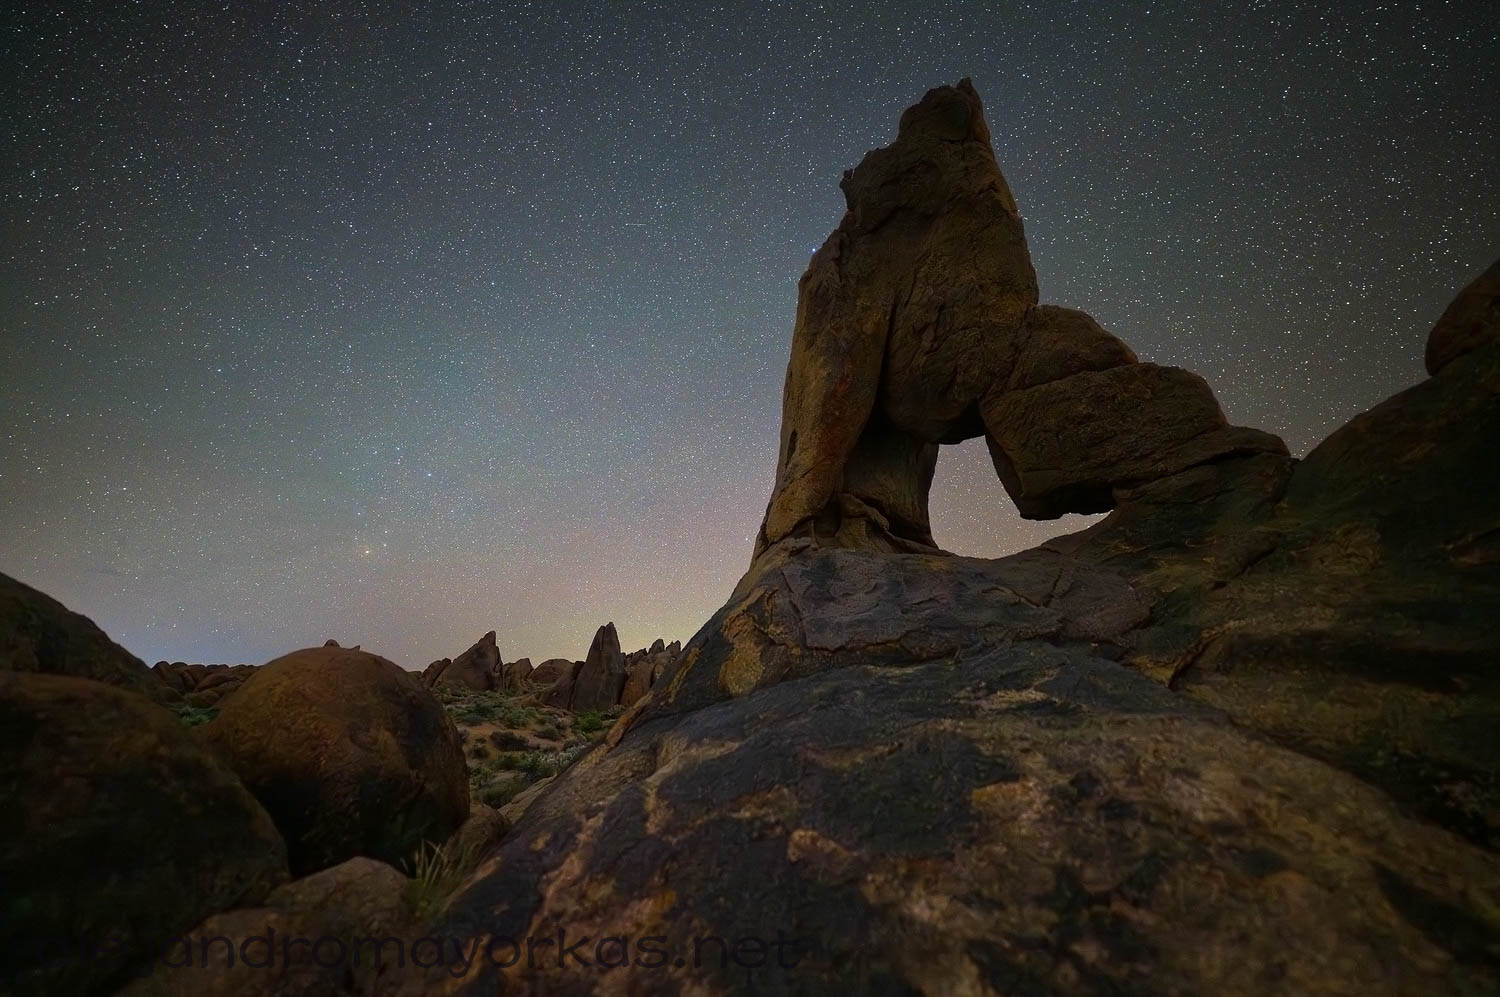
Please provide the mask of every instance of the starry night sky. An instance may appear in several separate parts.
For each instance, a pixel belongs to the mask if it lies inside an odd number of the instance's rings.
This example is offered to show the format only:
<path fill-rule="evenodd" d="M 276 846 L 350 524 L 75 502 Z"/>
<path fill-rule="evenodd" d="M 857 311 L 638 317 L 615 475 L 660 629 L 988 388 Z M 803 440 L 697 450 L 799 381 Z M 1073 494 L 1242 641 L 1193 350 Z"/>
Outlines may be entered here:
<path fill-rule="evenodd" d="M 660 636 L 687 640 L 742 574 L 771 484 L 797 277 L 841 214 L 840 173 L 894 138 L 898 114 L 931 87 L 971 75 L 985 103 L 1000 163 L 1020 204 L 1045 301 L 1084 308 L 1149 361 L 1187 366 L 1210 379 L 1233 421 L 1276 431 L 1300 455 L 1348 418 L 1420 378 L 1424 334 L 1453 294 L 1500 254 L 1500 48 L 1491 4 L 920 3 L 468 3 L 418 13 L 331 0 L 298 13 L 272 4 L 7 5 L 0 51 L 7 73 L 0 174 L 0 568 L 86 614 L 144 660 L 256 662 L 333 636 L 418 668 L 496 629 L 504 658 L 582 657 L 598 624 L 615 620 L 627 651 Z M 979 440 L 942 453 L 933 494 L 934 532 L 948 550 L 990 556 L 1021 549 L 1082 522 L 1024 523 L 1013 514 Z"/>

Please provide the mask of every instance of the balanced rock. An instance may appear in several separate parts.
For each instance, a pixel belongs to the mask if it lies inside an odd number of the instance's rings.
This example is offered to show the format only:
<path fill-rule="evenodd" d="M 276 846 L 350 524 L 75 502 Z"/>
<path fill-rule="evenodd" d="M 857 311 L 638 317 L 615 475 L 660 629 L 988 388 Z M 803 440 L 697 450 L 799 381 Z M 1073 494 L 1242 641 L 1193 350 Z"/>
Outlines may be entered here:
<path fill-rule="evenodd" d="M 1425 364 L 1429 374 L 1435 375 L 1455 359 L 1485 344 L 1500 341 L 1500 259 L 1456 296 L 1431 331 L 1426 345 Z"/>
<path fill-rule="evenodd" d="M 467 771 L 458 734 L 449 716 L 414 675 L 383 658 L 363 651 L 323 647 L 292 652 L 261 667 L 223 706 L 217 718 L 200 729 L 208 742 L 220 751 L 270 813 L 287 840 L 291 869 L 303 875 L 361 855 L 399 864 L 425 841 L 440 842 L 462 823 L 469 809 Z"/>
<path fill-rule="evenodd" d="M 270 816 L 223 761 L 202 746 L 166 711 L 137 694 L 99 682 L 69 676 L 0 672 L 0 876 L 6 898 L 0 908 L 0 989 L 8 993 L 85 994 L 112 990 L 121 972 L 155 955 L 157 945 L 215 912 L 258 902 L 287 877 L 286 847 Z"/>
<path fill-rule="evenodd" d="M 570 708 L 578 712 L 606 709 L 617 704 L 626 679 L 626 671 L 624 659 L 615 625 L 611 622 L 599 628 L 592 642 L 583 666 L 577 674 Z"/>
<path fill-rule="evenodd" d="M 1176 471 L 1184 461 L 1201 463 L 1244 452 L 1286 453 L 1281 441 L 1266 433 L 1231 430 L 1206 384 L 1191 375 L 1155 367 L 1114 376 L 1115 369 L 1139 366 L 1132 351 L 1080 311 L 1038 305 L 1037 285 L 1016 203 L 995 160 L 979 97 L 967 80 L 936 89 L 903 114 L 895 143 L 868 154 L 842 181 L 848 211 L 801 278 L 792 350 L 785 382 L 777 475 L 755 550 L 756 555 L 789 536 L 810 536 L 839 546 L 922 552 L 936 550 L 929 525 L 928 494 L 939 446 L 985 435 L 1003 483 L 1024 517 L 1043 518 L 1112 508 L 1115 490 Z M 1055 439 L 1054 421 L 1085 419 L 1083 431 Z M 1175 450 L 1164 459 L 1158 425 L 1167 426 Z M 1010 400 L 1011 392 L 1045 391 L 1045 395 Z M 1054 403 L 1067 414 L 1048 419 Z"/>
<path fill-rule="evenodd" d="M 36 672 L 92 679 L 140 693 L 158 703 L 169 704 L 177 701 L 179 691 L 160 679 L 141 660 L 110 639 L 100 628 L 83 615 L 70 611 L 57 600 L 6 575 L 0 573 L 0 672 Z"/>

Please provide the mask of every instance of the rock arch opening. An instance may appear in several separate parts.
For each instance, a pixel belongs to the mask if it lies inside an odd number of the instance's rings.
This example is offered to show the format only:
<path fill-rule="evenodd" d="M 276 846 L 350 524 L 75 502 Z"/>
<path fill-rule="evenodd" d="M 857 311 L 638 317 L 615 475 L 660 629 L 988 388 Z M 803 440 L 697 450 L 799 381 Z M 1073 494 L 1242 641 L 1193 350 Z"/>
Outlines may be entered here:
<path fill-rule="evenodd" d="M 1054 520 L 1024 520 L 996 474 L 984 438 L 975 438 L 956 445 L 940 447 L 929 499 L 929 512 L 933 538 L 940 549 L 964 556 L 999 557 L 1030 549 L 1048 540 L 1081 530 L 1104 518 L 1105 514 L 1087 515 L 1066 515 Z"/>

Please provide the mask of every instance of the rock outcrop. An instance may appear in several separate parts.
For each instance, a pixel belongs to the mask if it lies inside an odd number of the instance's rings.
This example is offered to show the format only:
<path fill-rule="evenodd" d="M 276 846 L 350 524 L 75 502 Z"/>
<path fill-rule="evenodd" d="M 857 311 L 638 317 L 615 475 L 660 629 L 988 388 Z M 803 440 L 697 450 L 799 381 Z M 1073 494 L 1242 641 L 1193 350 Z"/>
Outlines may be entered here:
<path fill-rule="evenodd" d="M 628 707 L 633 705 L 646 695 L 655 683 L 681 652 L 681 643 L 674 640 L 669 646 L 659 637 L 650 647 L 629 653 L 625 658 L 626 680 L 619 699 L 619 704 Z"/>
<path fill-rule="evenodd" d="M 423 673 L 423 683 L 430 688 L 439 685 L 453 685 L 476 691 L 487 691 L 501 687 L 501 656 L 496 643 L 496 632 L 490 631 L 457 658 L 440 660 L 431 664 Z"/>
<path fill-rule="evenodd" d="M 641 700 L 681 652 L 681 644 L 675 640 L 669 645 L 659 638 L 649 647 L 626 654 L 622 653 L 616 628 L 612 622 L 598 628 L 585 662 L 570 662 L 565 659 L 550 659 L 525 675 L 523 683 L 539 690 L 539 698 L 543 704 L 577 712 L 609 709 L 616 706 L 630 706 Z"/>
<path fill-rule="evenodd" d="M 803 278 L 776 485 L 751 567 L 730 598 L 599 745 L 513 812 L 514 828 L 427 930 L 504 946 L 567 925 L 582 958 L 546 967 L 549 993 L 592 992 L 607 958 L 619 992 L 1219 993 L 1471 994 L 1500 990 L 1500 674 L 1500 461 L 1500 344 L 1476 345 L 1429 379 L 1355 419 L 1298 463 L 1270 436 L 1230 427 L 1194 375 L 1142 364 L 1080 313 L 1040 308 L 1015 209 L 992 158 L 971 87 L 936 90 L 902 119 L 901 138 L 844 179 L 850 212 Z M 931 549 L 924 502 L 933 446 L 984 431 L 1008 490 L 1028 515 L 1113 508 L 1091 528 L 1006 559 L 960 558 Z M 385 983 L 380 994 L 482 993 L 530 982 L 530 968 L 449 964 Z"/>
<path fill-rule="evenodd" d="M 59 675 L 0 672 L 0 876 L 5 900 L 0 905 L 0 989 L 7 993 L 82 994 L 112 991 L 128 968 L 155 954 L 155 946 L 218 911 L 258 902 L 288 877 L 285 845 L 267 813 L 222 761 L 204 748 L 166 711 L 136 693 L 91 680 Z"/>
<path fill-rule="evenodd" d="M 606 709 L 618 703 L 626 678 L 626 667 L 615 625 L 611 622 L 599 628 L 594 637 L 582 668 L 576 677 L 570 709 L 580 711 Z"/>
<path fill-rule="evenodd" d="M 201 708 L 213 707 L 238 688 L 259 666 L 244 664 L 205 664 L 158 661 L 150 670 L 170 688 L 177 691 L 186 705 Z"/>
<path fill-rule="evenodd" d="M 501 668 L 501 688 L 510 691 L 518 691 L 524 688 L 526 683 L 534 669 L 529 658 L 521 658 L 516 661 L 503 664 Z"/>
<path fill-rule="evenodd" d="M 261 667 L 201 730 L 208 743 L 221 752 L 270 814 L 286 838 L 293 874 L 303 875 L 361 855 L 393 863 L 404 861 L 423 841 L 441 842 L 461 824 L 469 810 L 467 771 L 457 731 L 444 710 L 413 674 L 376 655 L 356 650 L 322 647 L 292 652 Z"/>
<path fill-rule="evenodd" d="M 1429 374 L 1435 375 L 1458 357 L 1486 345 L 1500 340 L 1500 260 L 1498 260 L 1459 294 L 1442 315 L 1431 332 L 1426 345 L 1425 364 Z"/>
<path fill-rule="evenodd" d="M 411 881 L 389 865 L 367 858 L 356 858 L 277 888 L 259 905 L 218 914 L 164 941 L 158 955 L 119 997 L 327 997 L 331 995 L 367 993 L 374 987 L 381 967 L 395 964 L 397 951 L 405 961 L 407 944 L 414 939 L 406 897 Z"/>
<path fill-rule="evenodd" d="M 755 554 L 790 536 L 808 535 L 840 546 L 890 550 L 935 551 L 926 507 L 938 446 L 985 435 L 1001 480 L 1024 517 L 1047 518 L 1112 509 L 1114 492 L 1227 456 L 1260 452 L 1286 454 L 1282 441 L 1267 433 L 1230 427 L 1205 381 L 1184 371 L 1139 364 L 1133 352 L 1081 311 L 1038 305 L 1037 285 L 1016 203 L 995 160 L 978 96 L 967 80 L 931 91 L 903 115 L 895 144 L 872 152 L 842 180 L 848 211 L 801 278 L 791 357 L 787 368 L 777 475 Z"/>
<path fill-rule="evenodd" d="M 6 575 L 0 574 L 0 672 L 29 672 L 62 675 L 91 679 L 136 692 L 166 706 L 180 699 L 180 693 L 159 679 L 141 660 L 110 639 L 90 619 L 69 610 L 55 599 Z"/>

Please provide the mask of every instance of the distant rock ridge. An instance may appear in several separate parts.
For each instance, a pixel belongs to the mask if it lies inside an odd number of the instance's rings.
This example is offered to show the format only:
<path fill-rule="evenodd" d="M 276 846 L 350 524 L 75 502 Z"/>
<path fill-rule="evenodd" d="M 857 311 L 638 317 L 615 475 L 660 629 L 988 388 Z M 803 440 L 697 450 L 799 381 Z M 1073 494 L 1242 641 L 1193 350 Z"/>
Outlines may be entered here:
<path fill-rule="evenodd" d="M 247 664 L 205 664 L 163 661 L 156 662 L 151 669 L 167 686 L 180 692 L 185 705 L 202 708 L 213 707 L 243 684 L 260 666 Z"/>
<path fill-rule="evenodd" d="M 549 659 L 534 667 L 529 657 L 506 663 L 501 660 L 495 631 L 488 632 L 458 658 L 434 660 L 420 675 L 425 687 L 451 686 L 476 691 L 533 691 L 545 705 L 581 712 L 608 709 L 621 705 L 630 706 L 646 694 L 682 650 L 680 640 L 667 644 L 659 637 L 650 647 L 623 654 L 614 622 L 610 622 L 598 628 L 584 660 Z"/>

